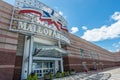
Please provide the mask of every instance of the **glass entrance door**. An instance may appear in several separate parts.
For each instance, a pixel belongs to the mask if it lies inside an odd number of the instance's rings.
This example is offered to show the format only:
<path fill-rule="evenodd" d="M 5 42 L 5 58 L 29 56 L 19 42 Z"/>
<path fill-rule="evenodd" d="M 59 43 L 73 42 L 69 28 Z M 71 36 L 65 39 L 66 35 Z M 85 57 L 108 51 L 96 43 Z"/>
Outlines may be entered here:
<path fill-rule="evenodd" d="M 44 73 L 45 74 L 49 72 L 53 73 L 54 75 L 55 69 L 55 62 L 53 61 L 33 61 L 33 70 L 38 76 L 38 78 L 44 77 Z"/>

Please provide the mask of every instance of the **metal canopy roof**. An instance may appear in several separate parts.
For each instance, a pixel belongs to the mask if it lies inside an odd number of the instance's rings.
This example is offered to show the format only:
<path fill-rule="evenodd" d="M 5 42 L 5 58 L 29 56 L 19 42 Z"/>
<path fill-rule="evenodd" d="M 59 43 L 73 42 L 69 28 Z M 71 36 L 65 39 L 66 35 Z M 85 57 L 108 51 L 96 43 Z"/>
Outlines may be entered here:
<path fill-rule="evenodd" d="M 34 54 L 34 56 L 49 57 L 61 57 L 67 55 L 69 53 L 67 51 L 56 46 L 41 46 L 43 47 L 36 48 Z"/>

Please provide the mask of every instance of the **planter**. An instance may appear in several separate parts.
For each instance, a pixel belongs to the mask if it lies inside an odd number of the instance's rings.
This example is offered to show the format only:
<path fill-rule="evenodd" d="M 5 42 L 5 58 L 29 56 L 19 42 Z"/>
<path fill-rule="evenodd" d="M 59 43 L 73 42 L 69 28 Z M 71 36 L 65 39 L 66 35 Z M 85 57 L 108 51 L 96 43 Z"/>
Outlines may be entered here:
<path fill-rule="evenodd" d="M 73 68 L 70 72 L 71 76 L 72 75 L 76 74 L 76 72 Z"/>
<path fill-rule="evenodd" d="M 71 75 L 75 75 L 76 73 L 76 71 L 71 71 L 70 73 Z"/>
<path fill-rule="evenodd" d="M 51 73 L 46 74 L 44 76 L 44 80 L 53 80 L 53 74 Z"/>
<path fill-rule="evenodd" d="M 69 71 L 68 71 L 64 72 L 65 77 L 66 76 L 69 76 L 70 75 Z"/>

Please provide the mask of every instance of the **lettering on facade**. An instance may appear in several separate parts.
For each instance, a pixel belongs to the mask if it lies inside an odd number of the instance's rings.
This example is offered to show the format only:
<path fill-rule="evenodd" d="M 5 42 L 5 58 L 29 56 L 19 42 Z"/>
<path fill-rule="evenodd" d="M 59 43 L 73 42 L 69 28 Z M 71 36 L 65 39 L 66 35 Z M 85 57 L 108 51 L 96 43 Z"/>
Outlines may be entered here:
<path fill-rule="evenodd" d="M 19 22 L 18 30 L 27 31 L 29 32 L 38 34 L 50 37 L 59 39 L 65 41 L 69 43 L 69 39 L 63 35 L 59 32 L 55 30 L 49 29 L 50 28 L 39 26 L 41 25 L 38 26 L 34 24 L 26 23 L 28 22 L 21 22 L 23 21 Z"/>
<path fill-rule="evenodd" d="M 68 37 L 67 23 L 66 22 L 63 17 L 62 17 L 56 12 L 52 9 L 40 2 L 35 0 L 28 0 L 30 1 L 24 0 L 16 0 L 16 3 L 14 7 L 14 10 L 11 22 L 10 29 L 11 30 L 23 33 L 28 35 L 29 34 L 34 34 L 46 36 L 58 39 L 67 42 L 65 43 L 70 43 L 70 41 Z"/>

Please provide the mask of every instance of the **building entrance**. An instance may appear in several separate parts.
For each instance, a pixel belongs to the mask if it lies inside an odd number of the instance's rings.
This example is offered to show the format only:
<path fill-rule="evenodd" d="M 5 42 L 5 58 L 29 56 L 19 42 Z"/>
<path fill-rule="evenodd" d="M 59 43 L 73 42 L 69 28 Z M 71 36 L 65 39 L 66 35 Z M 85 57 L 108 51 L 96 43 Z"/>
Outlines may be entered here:
<path fill-rule="evenodd" d="M 26 36 L 25 39 L 25 46 L 23 58 L 22 73 L 22 79 L 26 79 L 29 74 L 34 71 L 38 76 L 38 78 L 41 78 L 45 76 L 43 75 L 49 72 L 53 73 L 54 76 L 56 72 L 59 71 L 63 72 L 64 71 L 63 66 L 63 61 L 62 57 L 65 55 L 67 55 L 67 52 L 61 48 L 60 48 L 57 46 L 55 46 L 51 44 L 52 45 L 47 45 L 40 42 L 38 43 L 39 42 L 35 39 L 39 39 L 39 41 L 42 40 L 33 36 Z M 49 42 L 51 41 L 47 41 L 46 39 L 46 43 Z"/>
<path fill-rule="evenodd" d="M 45 74 L 49 72 L 51 72 L 53 75 L 55 71 L 54 67 L 55 69 L 55 62 L 53 61 L 33 61 L 33 70 L 38 76 L 38 78 L 44 77 L 44 73 Z"/>

